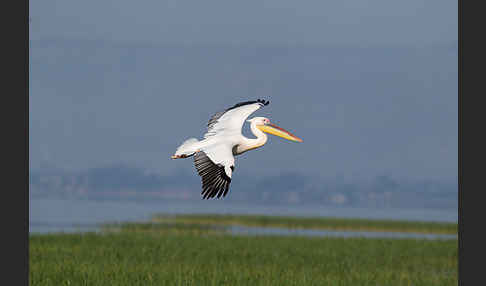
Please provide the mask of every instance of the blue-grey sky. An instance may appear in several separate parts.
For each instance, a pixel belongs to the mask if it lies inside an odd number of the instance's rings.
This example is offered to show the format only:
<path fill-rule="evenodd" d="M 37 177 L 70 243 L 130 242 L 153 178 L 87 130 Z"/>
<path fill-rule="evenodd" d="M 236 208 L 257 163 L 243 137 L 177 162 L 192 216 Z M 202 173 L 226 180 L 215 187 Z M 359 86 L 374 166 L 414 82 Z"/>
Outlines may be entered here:
<path fill-rule="evenodd" d="M 350 44 L 363 46 L 381 44 L 421 45 L 453 41 L 457 39 L 457 1 L 445 0 L 421 0 L 399 1 L 381 0 L 367 1 L 359 0 L 325 1 L 258 0 L 238 1 L 211 0 L 205 1 L 147 1 L 135 2 L 126 0 L 108 1 L 79 1 L 60 0 L 56 1 L 31 1 L 30 6 L 30 14 L 32 18 L 31 40 L 49 36 L 61 36 L 71 38 L 80 38 L 161 43 L 173 42 L 191 44 L 211 43 L 254 44 L 270 43 L 289 44 Z"/>
<path fill-rule="evenodd" d="M 33 170 L 49 165 L 66 170 L 78 170 L 122 163 L 145 168 L 157 173 L 168 174 L 181 170 L 194 171 L 192 160 L 169 160 L 177 146 L 186 138 L 203 136 L 210 115 L 238 102 L 260 98 L 270 100 L 270 104 L 252 115 L 267 117 L 305 140 L 299 144 L 272 137 L 264 147 L 237 157 L 237 171 L 261 176 L 293 171 L 324 177 L 344 176 L 349 181 L 386 174 L 402 178 L 456 181 L 457 174 L 457 1 L 276 1 L 84 1 L 30 1 L 30 165 Z M 244 133 L 250 136 L 246 126 Z"/>

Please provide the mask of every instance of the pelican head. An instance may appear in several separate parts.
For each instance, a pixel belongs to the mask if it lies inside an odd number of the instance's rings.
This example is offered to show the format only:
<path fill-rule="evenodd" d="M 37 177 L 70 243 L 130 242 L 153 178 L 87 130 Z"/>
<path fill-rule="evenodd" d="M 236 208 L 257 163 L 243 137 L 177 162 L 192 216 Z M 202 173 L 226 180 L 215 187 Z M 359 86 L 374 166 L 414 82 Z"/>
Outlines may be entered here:
<path fill-rule="evenodd" d="M 285 139 L 297 142 L 303 142 L 303 140 L 292 134 L 288 131 L 272 123 L 271 123 L 269 119 L 265 117 L 255 117 L 247 121 L 253 124 L 260 130 L 266 133 L 281 137 Z"/>

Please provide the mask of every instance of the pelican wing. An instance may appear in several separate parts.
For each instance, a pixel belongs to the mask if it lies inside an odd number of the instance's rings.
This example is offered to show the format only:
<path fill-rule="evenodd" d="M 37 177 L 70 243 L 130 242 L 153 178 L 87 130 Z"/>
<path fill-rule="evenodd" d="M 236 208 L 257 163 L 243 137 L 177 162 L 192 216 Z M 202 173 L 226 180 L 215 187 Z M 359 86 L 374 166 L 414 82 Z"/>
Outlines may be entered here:
<path fill-rule="evenodd" d="M 251 114 L 263 106 L 268 105 L 269 101 L 259 100 L 253 101 L 241 102 L 221 112 L 218 112 L 211 117 L 208 123 L 208 130 L 204 137 L 205 138 L 217 135 L 224 135 L 226 136 L 236 134 L 241 134 L 241 129 L 246 119 Z"/>
<path fill-rule="evenodd" d="M 222 143 L 206 147 L 200 151 L 195 153 L 194 158 L 194 163 L 199 176 L 201 176 L 202 186 L 202 194 L 204 199 L 212 198 L 217 195 L 217 198 L 226 196 L 231 182 L 232 172 L 234 169 L 234 158 L 232 154 L 231 146 L 222 142 Z"/>

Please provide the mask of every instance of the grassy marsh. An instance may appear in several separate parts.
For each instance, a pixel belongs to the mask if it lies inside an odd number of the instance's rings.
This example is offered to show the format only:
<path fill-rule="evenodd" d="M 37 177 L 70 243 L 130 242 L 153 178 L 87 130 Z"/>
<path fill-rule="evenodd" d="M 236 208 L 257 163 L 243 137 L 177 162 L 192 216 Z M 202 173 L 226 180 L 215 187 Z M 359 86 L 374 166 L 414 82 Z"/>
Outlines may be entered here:
<path fill-rule="evenodd" d="M 317 217 L 292 217 L 274 216 L 252 215 L 231 215 L 209 214 L 188 214 L 172 216 L 170 215 L 161 214 L 154 216 L 153 222 L 175 222 L 180 224 L 221 225 L 238 225 L 245 226 L 274 227 L 312 229 L 341 230 L 368 231 L 383 231 L 406 232 L 425 233 L 448 234 L 457 234 L 457 223 L 433 222 L 400 221 L 396 220 L 381 220 Z"/>
<path fill-rule="evenodd" d="M 29 239 L 30 285 L 457 285 L 458 249 L 456 240 L 385 239 L 273 236 L 232 236 L 210 225 L 182 223 L 153 223 L 127 223 L 107 226 L 99 233 L 67 234 L 31 234 Z"/>

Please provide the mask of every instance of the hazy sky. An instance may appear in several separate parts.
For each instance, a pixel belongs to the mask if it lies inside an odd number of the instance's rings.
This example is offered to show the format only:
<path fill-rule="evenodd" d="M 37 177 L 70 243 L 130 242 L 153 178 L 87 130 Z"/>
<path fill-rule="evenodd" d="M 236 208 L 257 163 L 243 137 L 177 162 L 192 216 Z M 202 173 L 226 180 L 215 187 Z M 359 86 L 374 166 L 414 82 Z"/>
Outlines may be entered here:
<path fill-rule="evenodd" d="M 300 145 L 273 136 L 264 147 L 237 157 L 236 171 L 262 175 L 294 171 L 326 177 L 341 176 L 352 179 L 387 174 L 402 178 L 457 180 L 457 1 L 289 1 L 285 0 L 261 1 L 72 1 L 30 1 L 30 161 L 32 170 L 46 164 L 68 170 L 84 169 L 123 163 L 167 174 L 182 169 L 194 171 L 193 160 L 169 160 L 170 156 L 182 141 L 190 137 L 202 137 L 211 114 L 243 101 L 261 98 L 270 100 L 270 104 L 252 115 L 267 117 L 305 140 Z M 244 133 L 250 137 L 246 125 Z"/>
<path fill-rule="evenodd" d="M 30 14 L 32 18 L 31 39 L 37 39 L 48 36 L 130 41 L 145 41 L 161 43 L 172 42 L 195 44 L 206 43 L 255 43 L 308 44 L 312 43 L 327 44 L 356 44 L 360 45 L 391 44 L 421 45 L 442 42 L 449 42 L 457 39 L 457 1 L 445 0 L 424 0 L 396 1 L 391 0 L 369 1 L 360 0 L 322 1 L 261 0 L 233 1 L 220 0 L 194 1 L 173 0 L 169 1 L 145 1 L 137 2 L 125 0 L 107 1 L 79 1 L 60 0 L 56 1 L 31 1 L 30 6 Z"/>

